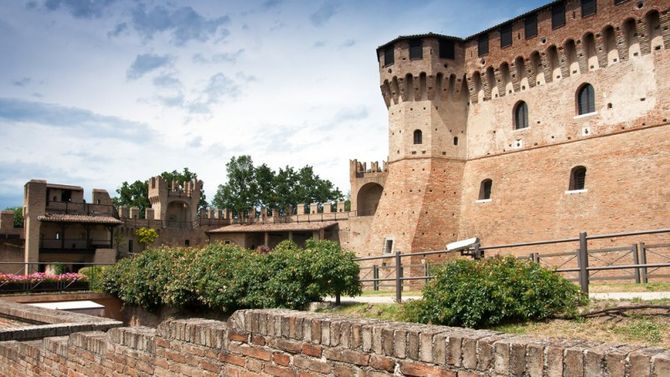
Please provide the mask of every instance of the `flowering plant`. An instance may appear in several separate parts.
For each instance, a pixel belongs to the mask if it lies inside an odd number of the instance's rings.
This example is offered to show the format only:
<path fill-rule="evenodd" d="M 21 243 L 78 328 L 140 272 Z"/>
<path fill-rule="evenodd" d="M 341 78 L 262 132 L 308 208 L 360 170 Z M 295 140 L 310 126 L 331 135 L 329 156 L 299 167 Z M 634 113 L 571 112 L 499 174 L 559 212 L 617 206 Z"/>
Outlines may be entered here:
<path fill-rule="evenodd" d="M 57 275 L 38 272 L 26 275 L 12 274 L 4 274 L 0 273 L 0 284 L 13 283 L 29 283 L 34 284 L 44 282 L 64 282 L 87 281 L 87 276 L 77 273 L 66 273 Z"/>

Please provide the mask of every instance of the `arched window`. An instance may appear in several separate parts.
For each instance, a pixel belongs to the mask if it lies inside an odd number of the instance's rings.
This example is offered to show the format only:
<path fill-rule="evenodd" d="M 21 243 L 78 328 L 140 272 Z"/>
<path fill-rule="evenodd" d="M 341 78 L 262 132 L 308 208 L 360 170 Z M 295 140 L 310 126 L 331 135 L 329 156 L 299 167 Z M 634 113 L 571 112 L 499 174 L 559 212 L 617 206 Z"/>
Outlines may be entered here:
<path fill-rule="evenodd" d="M 413 140 L 414 144 L 422 144 L 422 131 L 420 130 L 415 130 L 413 136 Z"/>
<path fill-rule="evenodd" d="M 514 107 L 514 129 L 523 129 L 528 127 L 528 108 L 526 102 L 521 101 Z"/>
<path fill-rule="evenodd" d="M 585 188 L 586 168 L 583 166 L 577 166 L 572 169 L 570 175 L 569 191 L 580 190 L 584 190 Z"/>
<path fill-rule="evenodd" d="M 491 198 L 492 186 L 492 180 L 490 179 L 486 179 L 481 182 L 480 187 L 479 196 L 479 200 L 490 200 Z"/>
<path fill-rule="evenodd" d="M 580 115 L 587 114 L 595 112 L 595 94 L 593 86 L 589 84 L 584 84 L 578 91 L 577 97 L 578 105 L 578 114 Z"/>

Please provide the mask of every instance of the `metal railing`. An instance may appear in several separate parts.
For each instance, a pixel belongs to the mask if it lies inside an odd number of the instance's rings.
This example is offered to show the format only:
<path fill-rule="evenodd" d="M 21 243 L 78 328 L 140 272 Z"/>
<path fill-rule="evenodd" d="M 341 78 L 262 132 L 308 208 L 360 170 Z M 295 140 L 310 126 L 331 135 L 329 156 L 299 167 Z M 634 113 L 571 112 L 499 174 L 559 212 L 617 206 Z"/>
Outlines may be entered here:
<path fill-rule="evenodd" d="M 63 239 L 42 239 L 40 242 L 40 249 L 45 250 L 71 250 L 92 251 L 99 248 L 112 248 L 112 241 L 108 239 L 103 240 L 91 239 L 74 239 L 67 238 Z"/>
<path fill-rule="evenodd" d="M 553 240 L 547 240 L 487 246 L 481 246 L 479 250 L 486 251 L 568 243 L 579 242 L 579 248 L 573 251 L 557 253 L 532 253 L 521 258 L 527 258 L 537 263 L 552 257 L 570 257 L 559 266 L 547 266 L 559 273 L 577 273 L 576 279 L 579 283 L 581 291 L 588 294 L 591 280 L 598 280 L 603 276 L 594 276 L 603 271 L 631 270 L 632 274 L 626 277 L 610 277 L 601 279 L 634 279 L 636 283 L 647 283 L 651 274 L 662 268 L 670 268 L 670 253 L 666 255 L 659 253 L 656 249 L 670 247 L 670 243 L 648 244 L 641 242 L 622 247 L 594 249 L 589 250 L 588 241 L 593 240 L 670 233 L 670 228 L 629 232 L 602 234 L 589 236 L 586 232 L 580 232 L 579 237 Z M 385 283 L 391 282 L 390 286 L 394 288 L 396 302 L 402 302 L 403 281 L 427 281 L 431 279 L 427 263 L 419 265 L 403 265 L 402 258 L 422 257 L 438 255 L 448 255 L 446 250 L 429 251 L 408 253 L 404 254 L 400 251 L 390 254 L 379 256 L 363 257 L 355 259 L 360 263 L 374 260 L 387 261 L 393 260 L 392 266 L 385 263 L 381 266 L 362 267 L 361 270 L 371 270 L 362 276 L 361 283 L 372 283 L 373 289 L 378 290 Z M 424 272 L 423 276 L 404 277 L 404 269 L 408 267 L 415 268 L 422 266 Z M 624 252 L 624 256 L 605 261 L 597 255 L 617 252 Z M 649 253 L 667 261 L 659 263 L 647 263 Z M 589 266 L 591 259 L 599 260 L 605 264 L 600 266 Z M 630 256 L 632 263 L 628 264 L 617 264 L 626 256 Z M 566 264 L 576 260 L 577 267 L 563 268 Z M 386 276 L 380 276 L 380 271 L 387 271 Z M 653 275 L 657 277 L 669 277 L 670 275 Z M 394 272 L 394 276 L 388 276 Z M 372 272 L 372 278 L 369 277 Z"/>

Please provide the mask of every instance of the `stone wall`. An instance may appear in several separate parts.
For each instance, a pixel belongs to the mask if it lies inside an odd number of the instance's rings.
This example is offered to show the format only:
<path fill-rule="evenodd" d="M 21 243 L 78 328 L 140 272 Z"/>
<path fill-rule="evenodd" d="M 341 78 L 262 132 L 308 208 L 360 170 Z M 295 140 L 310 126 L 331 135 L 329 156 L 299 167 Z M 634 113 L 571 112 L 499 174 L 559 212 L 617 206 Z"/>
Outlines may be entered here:
<path fill-rule="evenodd" d="M 199 319 L 165 321 L 155 329 L 145 327 L 115 328 L 105 332 L 99 331 L 76 333 L 66 337 L 46 338 L 40 341 L 19 342 L 15 341 L 0 342 L 0 374 L 5 375 L 46 376 L 107 376 L 130 375 L 181 376 L 292 376 L 310 377 L 327 376 L 438 376 L 461 377 L 490 376 L 563 376 L 658 377 L 670 375 L 670 351 L 624 345 L 603 344 L 573 340 L 544 340 L 485 331 L 348 318 L 281 310 L 248 310 L 235 312 L 228 322 Z"/>

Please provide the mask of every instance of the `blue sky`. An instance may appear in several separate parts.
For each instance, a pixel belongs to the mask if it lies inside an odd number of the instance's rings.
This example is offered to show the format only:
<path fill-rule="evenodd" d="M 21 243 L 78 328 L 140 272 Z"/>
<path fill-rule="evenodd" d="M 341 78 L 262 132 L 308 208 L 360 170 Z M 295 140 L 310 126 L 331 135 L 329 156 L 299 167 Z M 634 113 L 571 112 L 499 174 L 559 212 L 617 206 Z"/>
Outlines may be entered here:
<path fill-rule="evenodd" d="M 348 160 L 355 157 L 362 161 L 385 160 L 387 153 L 387 113 L 379 91 L 375 48 L 399 35 L 433 32 L 464 37 L 546 3 L 534 0 L 408 1 L 294 1 L 286 0 L 232 1 L 10 0 L 0 3 L 0 149 L 0 208 L 22 204 L 22 185 L 31 178 L 85 186 L 89 198 L 92 187 L 114 191 L 122 181 L 144 180 L 163 171 L 188 167 L 204 180 L 208 198 L 225 179 L 225 164 L 233 155 L 250 154 L 257 164 L 266 163 L 272 167 L 313 165 L 318 173 L 348 192 Z"/>

